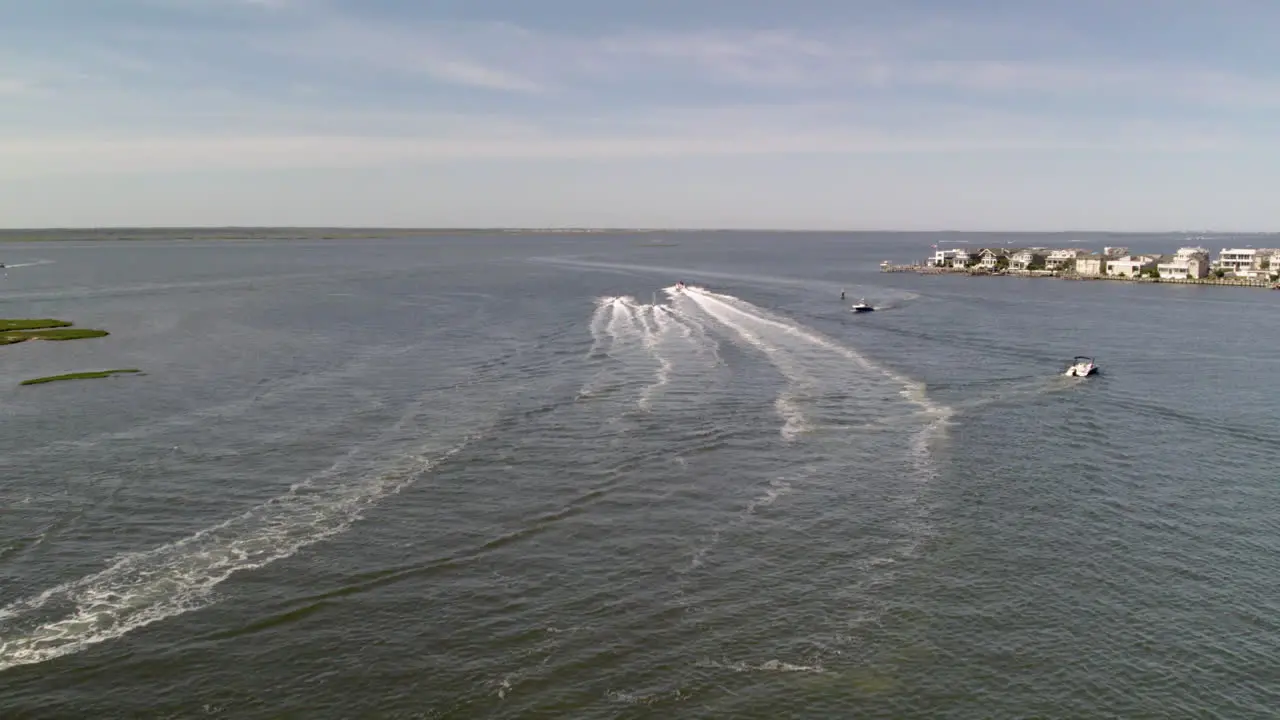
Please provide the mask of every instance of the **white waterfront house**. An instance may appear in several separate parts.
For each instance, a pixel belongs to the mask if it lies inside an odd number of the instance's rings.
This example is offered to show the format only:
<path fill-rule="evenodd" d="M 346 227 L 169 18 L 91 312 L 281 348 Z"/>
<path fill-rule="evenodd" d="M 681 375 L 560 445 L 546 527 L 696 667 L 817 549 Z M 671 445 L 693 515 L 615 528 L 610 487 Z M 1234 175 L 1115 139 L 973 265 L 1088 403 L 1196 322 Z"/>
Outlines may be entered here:
<path fill-rule="evenodd" d="M 929 260 L 927 264 L 939 267 L 941 267 L 953 264 L 957 250 L 953 249 L 936 249 L 933 257 Z"/>
<path fill-rule="evenodd" d="M 1071 270 L 1075 269 L 1078 259 L 1090 255 L 1088 250 L 1076 248 L 1068 249 L 1056 249 L 1049 252 L 1045 259 L 1044 264 L 1046 270 L 1055 271 Z"/>
<path fill-rule="evenodd" d="M 1215 267 L 1233 275 L 1241 277 L 1247 277 L 1251 275 L 1251 271 L 1257 268 L 1260 261 L 1259 252 L 1256 248 L 1224 248 L 1220 251 Z"/>
<path fill-rule="evenodd" d="M 1208 276 L 1210 263 L 1208 252 L 1204 247 L 1184 247 L 1179 249 L 1175 255 L 1164 259 L 1156 265 L 1160 277 L 1174 279 L 1204 278 Z"/>
<path fill-rule="evenodd" d="M 1154 255 L 1126 255 L 1107 259 L 1105 271 L 1108 276 L 1132 277 L 1156 267 L 1159 257 Z"/>
<path fill-rule="evenodd" d="M 978 259 L 980 254 L 978 251 L 972 251 L 965 248 L 955 249 L 952 261 L 953 266 L 958 267 L 965 267 Z"/>
<path fill-rule="evenodd" d="M 1001 248 L 983 248 L 979 254 L 979 266 L 988 270 L 994 270 L 998 268 L 1000 259 L 1009 257 L 1007 251 Z"/>

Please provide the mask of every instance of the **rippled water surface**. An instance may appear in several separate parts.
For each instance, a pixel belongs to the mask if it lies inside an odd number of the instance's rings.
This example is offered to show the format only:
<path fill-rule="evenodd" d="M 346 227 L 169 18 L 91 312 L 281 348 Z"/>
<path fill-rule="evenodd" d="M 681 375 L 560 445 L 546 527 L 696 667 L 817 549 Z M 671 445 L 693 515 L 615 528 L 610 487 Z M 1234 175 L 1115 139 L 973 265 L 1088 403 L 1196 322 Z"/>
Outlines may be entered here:
<path fill-rule="evenodd" d="M 905 235 L 674 234 L 482 236 L 334 241 L 36 243 L 1 247 L 0 317 L 58 317 L 112 332 L 106 339 L 0 347 L 0 717 L 738 717 L 1273 717 L 1280 700 L 1280 520 L 1277 293 L 1247 289 L 878 274 L 879 260 L 918 260 L 935 240 Z M 18 387 L 27 377 L 111 367 L 140 367 L 146 375 Z M 1084 380 L 1059 375 L 1072 354 L 1095 354 L 1105 374 Z M 879 311 L 855 316 L 847 306 L 864 296 Z"/>

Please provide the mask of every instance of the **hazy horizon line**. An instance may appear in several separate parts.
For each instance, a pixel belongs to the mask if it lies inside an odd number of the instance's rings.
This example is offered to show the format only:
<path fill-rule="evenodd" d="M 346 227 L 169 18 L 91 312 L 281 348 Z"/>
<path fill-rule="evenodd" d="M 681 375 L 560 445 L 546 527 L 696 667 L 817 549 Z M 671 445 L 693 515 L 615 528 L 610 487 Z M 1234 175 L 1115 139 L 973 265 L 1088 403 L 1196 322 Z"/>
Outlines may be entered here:
<path fill-rule="evenodd" d="M 1280 234 L 1280 230 L 1172 229 L 1134 230 L 1090 229 L 1021 230 L 953 229 L 836 228 L 826 229 L 805 228 L 709 227 L 572 226 L 391 226 L 369 225 L 108 225 L 92 226 L 0 227 L 0 234 L 36 233 L 159 232 L 184 231 L 210 232 L 279 231 L 410 232 L 499 232 L 503 233 L 610 232 L 652 233 L 657 232 L 704 233 L 735 232 L 739 233 L 876 234 L 954 234 L 1007 235 L 1017 234 L 1154 235 L 1199 234 L 1264 235 Z"/>

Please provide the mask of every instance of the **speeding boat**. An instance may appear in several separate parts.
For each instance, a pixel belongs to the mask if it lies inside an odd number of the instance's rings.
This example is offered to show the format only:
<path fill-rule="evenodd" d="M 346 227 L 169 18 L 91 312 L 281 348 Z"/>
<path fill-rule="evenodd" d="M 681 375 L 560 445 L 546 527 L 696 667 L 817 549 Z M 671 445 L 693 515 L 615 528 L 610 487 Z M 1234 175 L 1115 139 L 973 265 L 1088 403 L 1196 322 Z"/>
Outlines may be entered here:
<path fill-rule="evenodd" d="M 1091 357 L 1083 356 L 1076 356 L 1072 364 L 1068 368 L 1064 374 L 1068 376 L 1084 377 L 1096 374 L 1098 372 L 1098 368 Z"/>
<path fill-rule="evenodd" d="M 874 307 L 866 303 L 865 299 L 861 299 L 859 302 L 851 307 L 852 312 L 859 313 L 874 311 Z"/>

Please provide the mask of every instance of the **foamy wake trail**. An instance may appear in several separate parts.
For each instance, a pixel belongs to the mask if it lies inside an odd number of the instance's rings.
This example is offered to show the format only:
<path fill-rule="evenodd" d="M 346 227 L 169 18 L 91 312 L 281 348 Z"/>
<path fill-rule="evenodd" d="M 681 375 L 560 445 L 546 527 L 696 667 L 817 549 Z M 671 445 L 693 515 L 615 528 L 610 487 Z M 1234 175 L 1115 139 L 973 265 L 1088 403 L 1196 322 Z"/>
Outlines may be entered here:
<path fill-rule="evenodd" d="M 636 386 L 639 390 L 635 402 L 641 410 L 650 411 L 656 398 L 664 392 L 671 382 L 677 356 L 687 355 L 719 362 L 714 341 L 700 323 L 681 316 L 672 306 L 661 304 L 643 304 L 628 296 L 603 298 L 599 301 L 590 321 L 593 343 L 588 356 L 593 359 L 610 358 L 615 362 L 599 371 L 582 388 L 579 396 L 590 396 L 612 386 Z"/>
<path fill-rule="evenodd" d="M 778 353 L 776 348 L 765 336 L 761 329 L 751 327 L 749 322 L 743 322 L 742 313 L 720 311 L 718 307 L 704 301 L 710 294 L 690 288 L 675 297 L 676 305 L 692 316 L 702 313 L 713 321 L 729 329 L 741 340 L 763 352 L 784 375 L 788 382 L 775 401 L 775 410 L 783 422 L 780 433 L 785 440 L 794 441 L 807 427 L 807 420 L 797 399 L 810 393 L 815 381 L 786 353 Z"/>
<path fill-rule="evenodd" d="M 11 269 L 31 267 L 51 264 L 55 261 L 44 259 L 12 264 L 6 264 L 3 269 Z"/>
<path fill-rule="evenodd" d="M 835 341 L 735 297 L 689 288 L 683 294 L 689 303 L 763 352 L 787 381 L 774 404 L 784 423 L 780 432 L 785 439 L 794 440 L 805 432 L 821 427 L 836 444 L 827 447 L 846 464 L 856 468 L 860 463 L 857 452 L 889 461 L 897 455 L 899 470 L 885 470 L 894 474 L 900 512 L 894 520 L 904 538 L 894 555 L 876 560 L 885 563 L 912 556 L 931 533 L 928 510 L 921 501 L 919 489 L 937 477 L 934 453 L 954 410 L 929 398 L 922 383 L 915 382 L 879 365 Z M 849 442 L 865 436 L 867 443 Z"/>
<path fill-rule="evenodd" d="M 674 302 L 670 307 L 673 316 L 679 321 L 683 337 L 690 342 L 695 349 L 695 353 L 700 360 L 714 366 L 723 366 L 724 362 L 719 352 L 719 341 L 713 337 L 706 324 L 694 315 L 684 312 L 679 304 Z"/>
<path fill-rule="evenodd" d="M 582 386 L 578 394 L 580 398 L 593 396 L 618 387 L 626 383 L 625 371 L 628 363 L 628 355 L 624 349 L 636 334 L 635 325 L 627 308 L 627 298 L 617 297 L 603 297 L 598 300 L 590 322 L 590 330 L 593 340 L 588 356 L 588 360 L 603 364 Z"/>
<path fill-rule="evenodd" d="M 696 288 L 687 288 L 681 296 L 709 318 L 733 332 L 739 339 L 763 352 L 785 377 L 786 384 L 775 402 L 775 408 L 783 422 L 780 432 L 785 439 L 793 440 L 813 426 L 811 415 L 820 415 L 827 425 L 838 427 L 891 427 L 912 415 L 923 412 L 933 420 L 943 420 L 950 415 L 950 409 L 933 402 L 926 396 L 922 385 L 874 363 L 853 350 L 791 321 L 777 317 L 741 299 Z"/>
<path fill-rule="evenodd" d="M 652 399 L 668 385 L 673 364 L 669 356 L 669 348 L 662 347 L 670 342 L 676 324 L 667 308 L 655 305 L 635 307 L 637 315 L 644 327 L 644 345 L 657 365 L 652 382 L 643 389 L 638 404 L 642 410 L 650 410 L 652 406 Z"/>
<path fill-rule="evenodd" d="M 821 664 L 803 665 L 789 663 L 774 659 L 757 665 L 740 662 L 720 662 L 704 659 L 695 663 L 695 667 L 704 668 L 710 668 L 728 670 L 739 673 L 754 672 L 768 672 L 813 673 L 820 674 L 826 672 Z"/>
<path fill-rule="evenodd" d="M 385 497 L 398 492 L 464 447 L 481 428 L 453 430 L 450 436 L 422 443 L 417 417 L 422 408 L 411 408 L 394 426 L 369 445 L 369 458 L 357 447 L 324 472 L 291 487 L 289 491 L 224 522 L 177 541 L 149 551 L 124 555 L 100 572 L 55 587 L 0 608 L 0 671 L 16 666 L 47 661 L 123 635 L 145 626 L 213 603 L 213 590 L 232 574 L 261 567 L 294 554 L 298 550 L 341 533 L 362 517 L 364 511 Z M 392 449 L 400 452 L 392 464 L 379 461 Z M 467 421 L 455 421 L 455 429 Z"/>
<path fill-rule="evenodd" d="M 592 345 L 588 353 L 588 357 L 597 357 L 608 342 L 608 328 L 611 323 L 614 305 L 612 296 L 597 300 L 597 305 L 590 321 L 590 331 L 593 341 Z"/>
<path fill-rule="evenodd" d="M 644 332 L 634 310 L 635 300 L 629 297 L 607 297 L 599 299 L 590 323 L 593 342 L 588 358 L 594 361 L 603 361 L 603 366 L 580 388 L 579 397 L 590 397 L 633 384 L 638 355 L 647 358 L 648 354 L 642 347 Z"/>

